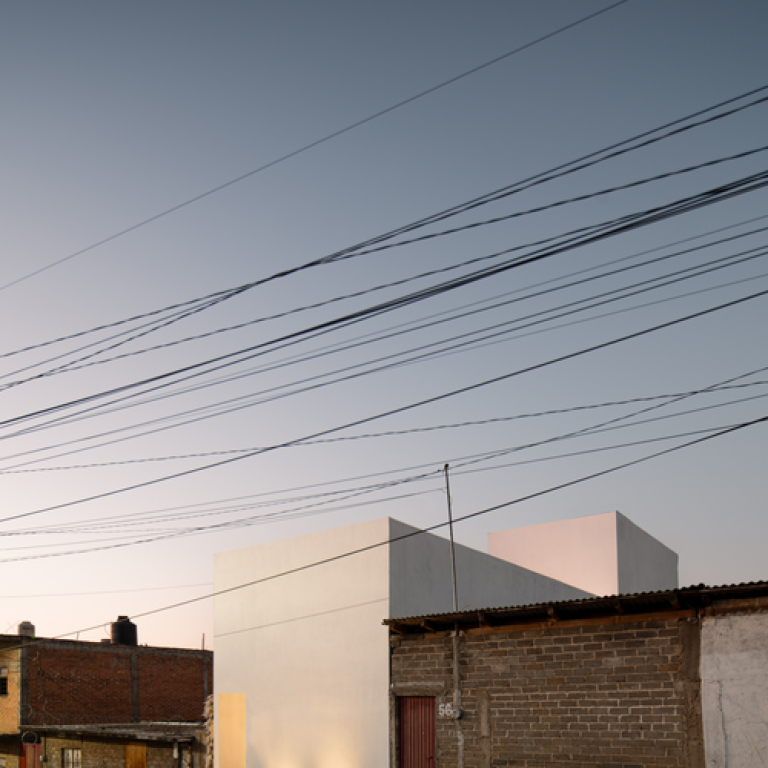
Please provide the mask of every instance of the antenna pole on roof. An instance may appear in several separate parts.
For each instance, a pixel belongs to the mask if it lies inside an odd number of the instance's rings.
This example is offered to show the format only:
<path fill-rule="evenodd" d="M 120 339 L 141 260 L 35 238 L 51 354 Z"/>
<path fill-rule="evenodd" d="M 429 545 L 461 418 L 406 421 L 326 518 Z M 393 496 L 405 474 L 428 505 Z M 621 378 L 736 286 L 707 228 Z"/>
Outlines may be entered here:
<path fill-rule="evenodd" d="M 458 610 L 458 600 L 457 587 L 454 538 L 452 512 L 452 506 L 448 471 L 450 466 L 446 463 L 444 466 L 444 471 L 446 488 L 450 539 L 450 553 L 452 576 L 453 611 L 455 614 Z"/>

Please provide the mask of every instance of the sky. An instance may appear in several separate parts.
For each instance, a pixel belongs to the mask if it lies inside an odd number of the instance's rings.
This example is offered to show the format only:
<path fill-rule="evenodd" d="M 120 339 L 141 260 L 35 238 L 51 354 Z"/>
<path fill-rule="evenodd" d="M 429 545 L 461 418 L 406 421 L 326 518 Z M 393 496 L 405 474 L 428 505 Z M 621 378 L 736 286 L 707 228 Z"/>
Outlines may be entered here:
<path fill-rule="evenodd" d="M 18 622 L 32 620 L 39 635 L 101 639 L 119 614 L 135 618 L 141 644 L 213 648 L 213 553 L 389 515 L 420 528 L 445 525 L 447 513 L 443 468 L 448 463 L 457 541 L 482 550 L 491 531 L 617 510 L 680 554 L 680 584 L 726 584 L 765 579 L 767 402 L 768 192 L 760 186 L 768 165 L 768 53 L 765 46 L 768 6 L 759 0 L 431 2 L 104 2 L 5 3 L 0 10 L 0 63 L 3 115 L 0 251 L 1 528 L 0 632 L 15 633 Z"/>

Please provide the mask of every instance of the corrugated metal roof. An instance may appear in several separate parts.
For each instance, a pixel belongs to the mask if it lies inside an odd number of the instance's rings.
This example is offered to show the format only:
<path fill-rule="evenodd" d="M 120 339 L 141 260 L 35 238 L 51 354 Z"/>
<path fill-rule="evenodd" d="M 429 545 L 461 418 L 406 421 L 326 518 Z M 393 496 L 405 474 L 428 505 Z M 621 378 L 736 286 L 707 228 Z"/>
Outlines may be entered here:
<path fill-rule="evenodd" d="M 396 631 L 441 631 L 454 629 L 457 623 L 464 628 L 488 625 L 499 625 L 593 617 L 640 614 L 667 611 L 701 609 L 716 601 L 768 597 L 768 581 L 755 582 L 718 586 L 699 585 L 662 591 L 628 594 L 622 594 L 553 602 L 513 606 L 477 608 L 455 612 L 387 619 L 383 623 Z"/>

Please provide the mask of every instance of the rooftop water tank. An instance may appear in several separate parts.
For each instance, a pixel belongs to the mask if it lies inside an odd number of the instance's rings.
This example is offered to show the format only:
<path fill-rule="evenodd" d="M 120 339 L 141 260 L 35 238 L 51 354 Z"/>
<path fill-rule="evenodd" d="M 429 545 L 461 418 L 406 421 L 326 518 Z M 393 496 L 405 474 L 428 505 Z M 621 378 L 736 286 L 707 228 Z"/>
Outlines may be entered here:
<path fill-rule="evenodd" d="M 137 639 L 137 628 L 135 624 L 131 622 L 128 616 L 118 616 L 117 621 L 111 624 L 111 640 L 112 644 L 136 646 L 138 644 Z"/>
<path fill-rule="evenodd" d="M 35 638 L 35 626 L 31 622 L 27 621 L 22 621 L 18 626 L 18 636 L 26 637 Z"/>

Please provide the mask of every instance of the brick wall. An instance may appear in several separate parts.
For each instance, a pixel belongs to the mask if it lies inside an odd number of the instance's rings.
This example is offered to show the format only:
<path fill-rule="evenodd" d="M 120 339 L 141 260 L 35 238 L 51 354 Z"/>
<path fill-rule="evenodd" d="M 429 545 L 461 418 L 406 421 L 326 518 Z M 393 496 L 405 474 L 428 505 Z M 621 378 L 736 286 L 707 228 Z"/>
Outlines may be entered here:
<path fill-rule="evenodd" d="M 700 712 L 695 711 L 698 692 L 697 667 L 687 656 L 698 653 L 697 621 L 676 617 L 606 624 L 569 622 L 546 628 L 527 629 L 520 627 L 463 633 L 459 640 L 463 719 L 437 718 L 437 765 L 441 768 L 454 768 L 460 764 L 459 752 L 463 747 L 463 766 L 481 768 L 512 766 L 522 768 L 598 766 L 605 768 L 698 766 L 696 745 L 689 744 L 690 734 L 699 732 Z M 453 703 L 453 639 L 446 633 L 392 637 L 392 685 L 395 695 L 431 695 L 440 703 Z"/>
<path fill-rule="evenodd" d="M 28 645 L 26 653 L 22 714 L 25 725 L 89 724 L 152 721 L 197 721 L 202 719 L 205 696 L 213 691 L 212 668 L 212 652 L 62 641 L 42 641 Z"/>
<path fill-rule="evenodd" d="M 202 720 L 205 701 L 203 686 L 205 667 L 205 659 L 197 657 L 142 654 L 138 658 L 139 696 L 141 719 L 159 721 L 191 721 Z M 209 672 L 212 676 L 212 660 L 208 660 Z M 212 677 L 207 692 L 212 694 Z"/>
<path fill-rule="evenodd" d="M 113 768 L 126 765 L 126 742 L 122 740 L 69 737 L 45 736 L 43 743 L 44 765 L 50 768 L 62 768 L 63 748 L 81 749 L 82 768 Z M 173 744 L 155 743 L 146 743 L 146 760 L 147 768 L 179 768 L 179 760 L 173 757 Z"/>
<path fill-rule="evenodd" d="M 20 673 L 19 652 L 15 650 L 0 651 L 0 669 L 7 669 L 7 695 L 0 695 L 0 733 L 13 733 L 18 732 L 20 712 Z"/>

